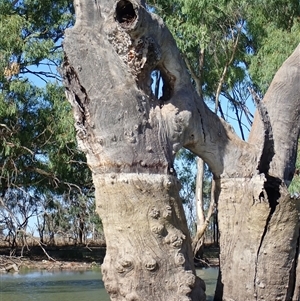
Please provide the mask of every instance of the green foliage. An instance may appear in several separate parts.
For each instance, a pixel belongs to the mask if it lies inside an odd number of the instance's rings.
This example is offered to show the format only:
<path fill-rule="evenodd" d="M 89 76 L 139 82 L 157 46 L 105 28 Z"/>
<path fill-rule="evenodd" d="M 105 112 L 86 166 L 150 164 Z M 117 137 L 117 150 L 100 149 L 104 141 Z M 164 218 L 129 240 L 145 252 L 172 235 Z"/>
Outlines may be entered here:
<path fill-rule="evenodd" d="M 297 159 L 295 169 L 295 174 L 293 179 L 289 187 L 289 191 L 292 195 L 296 195 L 299 196 L 300 194 L 300 140 L 298 143 L 298 148 Z"/>
<path fill-rule="evenodd" d="M 246 76 L 244 68 L 240 63 L 244 61 L 247 40 L 245 32 L 245 23 L 242 18 L 242 14 L 247 8 L 247 2 L 243 1 L 215 1 L 178 0 L 170 2 L 158 0 L 151 2 L 152 4 L 164 18 L 173 34 L 180 49 L 187 60 L 192 76 L 194 80 L 201 79 L 202 92 L 206 101 L 215 101 L 216 92 L 225 66 L 230 65 L 230 73 L 226 73 L 226 82 L 223 83 L 223 89 L 232 90 L 235 83 L 243 81 Z M 204 63 L 202 67 L 200 61 L 201 50 L 204 54 Z"/>
<path fill-rule="evenodd" d="M 56 68 L 61 62 L 62 54 L 61 39 L 64 31 L 73 21 L 73 9 L 70 1 L 35 1 L 31 0 L 19 1 L 13 1 L 3 0 L 0 5 L 0 34 L 2 38 L 0 42 L 0 98 L 1 142 L 0 156 L 1 178 L 6 184 L 2 189 L 3 194 L 7 187 L 32 186 L 41 190 L 49 189 L 49 185 L 57 188 L 62 182 L 71 182 L 74 178 L 72 171 L 78 169 L 68 162 L 77 160 L 82 161 L 84 157 L 76 151 L 76 145 L 70 106 L 65 100 L 63 88 L 55 81 L 49 80 L 59 78 Z M 48 60 L 48 69 L 41 68 L 44 60 Z M 37 80 L 47 82 L 47 85 L 36 84 Z M 34 64 L 40 68 L 33 68 Z"/>
<path fill-rule="evenodd" d="M 256 0 L 252 1 L 238 0 L 211 1 L 203 0 L 151 0 L 150 4 L 164 19 L 172 32 L 181 51 L 186 60 L 194 82 L 200 81 L 202 93 L 206 101 L 223 101 L 218 98 L 218 88 L 221 88 L 221 95 L 226 98 L 235 107 L 242 111 L 246 100 L 249 96 L 247 90 L 249 86 L 254 86 L 258 93 L 264 94 L 275 73 L 283 62 L 295 48 L 299 42 L 300 10 L 300 4 L 298 0 L 282 0 L 266 1 Z M 201 66 L 201 55 L 204 55 L 204 62 Z"/>
<path fill-rule="evenodd" d="M 258 87 L 262 93 L 265 93 L 275 73 L 285 60 L 298 45 L 300 37 L 299 31 L 300 27 L 300 4 L 298 0 L 274 0 L 267 3 L 260 0 L 256 0 L 253 4 L 255 5 L 253 10 L 248 11 L 247 20 L 247 28 L 252 47 L 249 59 L 249 72 L 254 83 Z"/>
<path fill-rule="evenodd" d="M 66 101 L 60 77 L 57 71 L 63 57 L 62 42 L 64 30 L 74 23 L 73 1 L 27 0 L 20 1 L 0 0 L 0 7 L 0 154 L 0 175 L 1 185 L 0 189 L 7 211 L 0 216 L 0 223 L 7 220 L 9 211 L 15 203 L 21 190 L 28 205 L 33 204 L 30 200 L 34 199 L 39 208 L 33 206 L 28 212 L 33 212 L 41 224 L 41 217 L 47 218 L 51 215 L 53 219 L 53 225 L 64 223 L 68 224 L 72 223 L 76 224 L 74 220 L 67 223 L 66 219 L 77 219 L 84 216 L 91 216 L 91 210 L 86 206 L 78 206 L 73 202 L 80 199 L 81 204 L 88 203 L 93 199 L 91 174 L 86 164 L 85 156 L 77 150 L 73 118 L 70 104 Z M 71 206 L 77 206 L 75 211 L 70 210 Z M 44 212 L 41 216 L 38 212 L 42 208 Z M 44 202 L 36 202 L 37 197 Z M 68 207 L 68 211 L 61 209 Z"/>

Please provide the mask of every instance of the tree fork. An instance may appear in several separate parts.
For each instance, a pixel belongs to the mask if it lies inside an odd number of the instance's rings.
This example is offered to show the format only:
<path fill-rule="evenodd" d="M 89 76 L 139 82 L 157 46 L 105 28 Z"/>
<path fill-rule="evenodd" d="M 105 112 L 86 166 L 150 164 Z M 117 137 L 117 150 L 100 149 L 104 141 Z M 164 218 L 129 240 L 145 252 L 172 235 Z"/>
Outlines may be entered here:
<path fill-rule="evenodd" d="M 202 158 L 210 167 L 221 190 L 218 205 L 221 238 L 220 273 L 217 300 L 284 300 L 293 294 L 296 244 L 299 230 L 297 200 L 290 199 L 284 184 L 289 182 L 295 159 L 297 140 L 299 136 L 299 54 L 300 46 L 283 66 L 266 96 L 267 101 L 265 106 L 270 117 L 274 142 L 274 156 L 262 156 L 263 148 L 264 127 L 254 123 L 249 144 L 238 138 L 229 125 L 213 114 L 194 90 L 188 72 L 172 36 L 160 18 L 146 10 L 143 2 L 132 0 L 95 0 L 75 0 L 76 22 L 74 28 L 66 31 L 64 43 L 65 58 L 62 70 L 68 99 L 73 106 L 79 147 L 85 151 L 88 163 L 93 173 L 98 211 L 104 222 L 108 251 L 104 266 L 104 276 L 107 288 L 114 300 L 166 300 L 172 295 L 172 299 L 205 300 L 201 282 L 195 276 L 192 264 L 192 254 L 186 225 L 179 199 L 173 163 L 177 151 L 182 147 L 186 147 Z M 164 84 L 162 97 L 158 100 L 151 90 L 151 72 L 159 70 Z M 272 195 L 272 180 L 279 178 L 281 184 L 276 186 L 277 196 Z M 270 168 L 262 174 L 256 169 L 265 165 Z M 158 223 L 162 232 L 155 233 L 153 223 Z M 160 279 L 161 283 L 154 285 L 154 279 Z M 282 268 L 278 263 L 283 253 Z M 170 280 L 175 281 L 175 286 L 171 288 Z M 286 287 L 285 294 L 277 293 Z M 272 161 L 258 163 L 265 158 Z M 282 285 L 278 279 L 284 279 Z"/>

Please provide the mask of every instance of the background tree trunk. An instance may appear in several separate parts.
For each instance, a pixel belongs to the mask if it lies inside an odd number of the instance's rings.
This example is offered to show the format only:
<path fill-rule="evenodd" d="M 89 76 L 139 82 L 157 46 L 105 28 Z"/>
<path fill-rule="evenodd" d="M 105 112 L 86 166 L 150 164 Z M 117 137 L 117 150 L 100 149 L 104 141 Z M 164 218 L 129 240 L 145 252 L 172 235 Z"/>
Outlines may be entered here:
<path fill-rule="evenodd" d="M 203 187 L 204 163 L 202 159 L 198 158 L 197 163 L 197 168 L 196 191 L 195 195 L 196 201 L 197 223 L 197 231 L 195 236 L 192 242 L 192 248 L 195 256 L 198 252 L 198 256 L 203 260 L 203 252 L 205 237 L 205 232 L 209 224 L 211 217 L 214 213 L 215 209 L 215 184 L 212 179 L 211 196 L 209 207 L 205 217 L 204 210 Z"/>
<path fill-rule="evenodd" d="M 198 157 L 197 162 L 197 171 L 195 195 L 196 215 L 196 234 L 194 238 L 193 239 L 192 246 L 194 255 L 196 255 L 197 254 L 200 259 L 203 259 L 203 252 L 204 242 L 205 238 L 204 235 L 205 229 L 202 233 L 201 228 L 204 226 L 205 222 L 204 206 L 203 193 L 204 168 L 204 163 L 202 159 Z"/>
<path fill-rule="evenodd" d="M 229 126 L 212 113 L 193 89 L 189 75 L 173 38 L 160 18 L 146 11 L 143 3 L 133 0 L 103 1 L 75 0 L 76 23 L 73 29 L 67 31 L 64 42 L 65 58 L 62 70 L 68 98 L 73 106 L 79 147 L 85 151 L 95 184 L 97 209 L 103 222 L 107 245 L 107 255 L 103 268 L 105 283 L 112 300 L 204 300 L 203 283 L 195 276 L 190 241 L 182 208 L 178 196 L 178 187 L 173 168 L 174 155 L 182 147 L 186 147 L 202 158 L 209 166 L 214 175 L 217 187 L 216 194 L 219 198 L 219 224 L 221 236 L 220 274 L 216 300 L 288 300 L 293 295 L 295 284 L 296 250 L 299 230 L 297 202 L 289 197 L 284 183 L 288 183 L 296 158 L 295 154 L 299 130 L 299 48 L 283 66 L 283 74 L 279 74 L 280 81 L 271 86 L 268 105 L 259 104 L 262 126 L 256 126 L 258 143 L 247 143 L 238 138 Z M 151 73 L 158 70 L 161 75 L 163 84 L 162 95 L 159 100 L 151 91 Z M 277 104 L 278 95 L 287 100 Z M 280 147 L 282 142 L 285 150 L 281 156 Z"/>

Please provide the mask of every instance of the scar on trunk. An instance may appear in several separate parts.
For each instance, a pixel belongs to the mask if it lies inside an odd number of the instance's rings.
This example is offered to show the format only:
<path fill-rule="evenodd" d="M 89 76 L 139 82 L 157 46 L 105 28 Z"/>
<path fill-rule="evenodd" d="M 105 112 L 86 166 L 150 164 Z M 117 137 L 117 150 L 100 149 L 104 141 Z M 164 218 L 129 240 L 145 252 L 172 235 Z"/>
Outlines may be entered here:
<path fill-rule="evenodd" d="M 138 24 L 143 15 L 139 15 L 140 8 L 136 7 L 133 3 L 127 0 L 122 0 L 116 3 L 114 17 L 115 21 L 119 24 L 118 30 L 122 32 L 113 33 L 114 37 L 110 39 L 116 51 L 120 57 L 131 69 L 131 73 L 135 76 L 138 86 L 148 94 L 155 97 L 161 101 L 161 105 L 165 101 L 170 100 L 174 93 L 175 77 L 166 67 L 162 55 L 162 47 L 167 47 L 159 44 L 155 36 L 141 29 Z M 159 74 L 159 87 L 160 93 L 158 93 L 157 86 L 157 79 L 155 79 L 155 74 Z M 122 54 L 120 51 L 122 48 Z"/>
<path fill-rule="evenodd" d="M 137 16 L 135 12 L 134 8 L 131 2 L 126 0 L 122 0 L 118 2 L 116 8 L 116 13 L 115 17 L 117 22 L 122 23 L 122 26 L 129 26 L 136 20 Z"/>

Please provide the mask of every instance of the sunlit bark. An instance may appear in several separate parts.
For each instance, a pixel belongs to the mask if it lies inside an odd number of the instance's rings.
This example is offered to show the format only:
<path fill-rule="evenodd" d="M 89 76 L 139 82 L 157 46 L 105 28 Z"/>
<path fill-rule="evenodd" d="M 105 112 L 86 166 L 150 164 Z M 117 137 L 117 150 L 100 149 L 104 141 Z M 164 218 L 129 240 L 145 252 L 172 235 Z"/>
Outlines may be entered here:
<path fill-rule="evenodd" d="M 202 282 L 195 275 L 193 266 L 191 244 L 178 194 L 178 186 L 173 167 L 174 156 L 181 147 L 186 147 L 202 158 L 213 172 L 219 197 L 219 221 L 221 236 L 221 273 L 216 300 L 285 300 L 294 294 L 296 245 L 299 230 L 297 202 L 289 197 L 284 183 L 288 181 L 295 159 L 295 147 L 299 132 L 299 87 L 296 83 L 299 72 L 299 47 L 278 73 L 279 80 L 272 84 L 265 104 L 260 105 L 262 126 L 254 126 L 253 138 L 247 143 L 238 138 L 229 126 L 210 111 L 192 87 L 190 77 L 172 36 L 160 18 L 146 10 L 143 3 L 133 0 L 108 1 L 75 0 L 76 22 L 75 27 L 67 31 L 64 44 L 65 58 L 62 70 L 68 99 L 73 106 L 79 147 L 85 151 L 95 184 L 97 209 L 103 221 L 107 244 L 107 255 L 103 268 L 105 284 L 112 300 L 205 300 Z M 163 83 L 162 96 L 158 100 L 151 91 L 151 73 L 156 70 L 160 71 Z M 284 152 L 280 154 L 281 142 Z"/>

